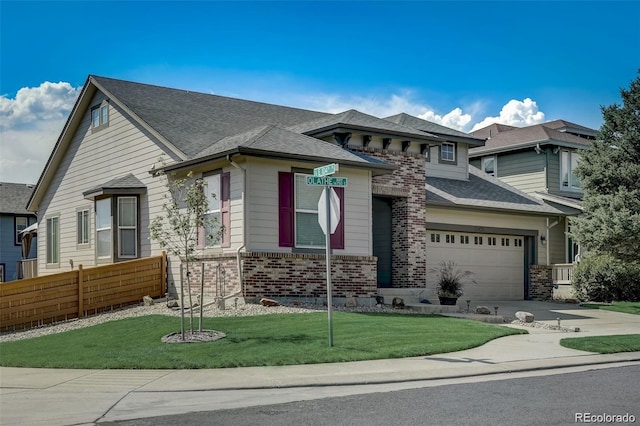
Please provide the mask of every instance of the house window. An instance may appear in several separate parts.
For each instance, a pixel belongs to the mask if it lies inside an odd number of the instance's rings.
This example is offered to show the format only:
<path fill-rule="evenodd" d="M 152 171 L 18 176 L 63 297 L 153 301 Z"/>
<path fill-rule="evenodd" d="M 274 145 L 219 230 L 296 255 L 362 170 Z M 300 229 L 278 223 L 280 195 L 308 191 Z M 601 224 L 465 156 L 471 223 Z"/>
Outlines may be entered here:
<path fill-rule="evenodd" d="M 306 249 L 320 249 L 325 247 L 325 236 L 318 222 L 318 203 L 322 190 L 321 186 L 310 186 L 306 184 L 306 175 L 286 172 L 279 172 L 278 180 L 279 184 L 278 202 L 279 220 L 279 246 Z M 330 237 L 331 248 L 338 249 L 344 249 L 344 188 L 333 187 L 340 201 L 340 217 L 338 225 L 334 233 Z"/>
<path fill-rule="evenodd" d="M 138 233 L 137 228 L 137 197 L 117 197 L 118 209 L 118 219 L 117 223 L 118 229 L 118 258 L 137 258 L 137 237 Z"/>
<path fill-rule="evenodd" d="M 0 282 L 4 282 L 5 280 L 5 265 L 4 263 L 0 263 Z"/>
<path fill-rule="evenodd" d="M 216 237 L 214 241 L 203 242 L 197 242 L 201 248 L 212 246 L 230 247 L 230 172 L 225 173 L 215 172 L 216 173 L 206 174 L 203 177 L 208 204 L 206 215 L 208 219 L 214 219 L 216 222 L 215 229 L 206 229 L 206 235 L 212 235 Z M 203 232 L 201 236 L 204 241 L 205 236 Z"/>
<path fill-rule="evenodd" d="M 446 243 L 454 244 L 455 242 L 455 235 L 446 234 Z"/>
<path fill-rule="evenodd" d="M 96 201 L 96 237 L 97 257 L 103 259 L 112 257 L 112 236 L 111 227 L 112 219 L 111 204 L 112 198 L 104 198 Z"/>
<path fill-rule="evenodd" d="M 561 151 L 561 189 L 570 190 L 582 190 L 580 179 L 575 173 L 580 157 L 579 153 L 567 151 Z"/>
<path fill-rule="evenodd" d="M 496 237 L 488 237 L 487 240 L 488 245 L 493 246 L 497 245 L 496 244 Z"/>
<path fill-rule="evenodd" d="M 107 125 L 109 121 L 109 112 L 108 103 L 104 103 L 97 106 L 92 107 L 91 112 L 91 116 L 92 128 L 95 129 Z"/>
<path fill-rule="evenodd" d="M 59 216 L 54 216 L 46 219 L 46 233 L 47 237 L 46 244 L 46 260 L 47 264 L 59 264 L 60 261 L 59 256 L 60 231 L 59 228 Z"/>
<path fill-rule="evenodd" d="M 28 227 L 28 218 L 26 217 L 17 216 L 14 221 L 15 225 L 15 233 L 14 244 L 16 245 L 20 245 L 22 241 L 22 235 L 19 233 Z"/>
<path fill-rule="evenodd" d="M 89 209 L 83 209 L 77 211 L 77 245 L 88 245 L 90 240 L 89 235 L 90 224 L 89 217 Z"/>
<path fill-rule="evenodd" d="M 474 239 L 474 244 L 477 245 L 483 245 L 483 237 L 481 236 L 475 236 Z"/>
<path fill-rule="evenodd" d="M 482 158 L 482 170 L 487 174 L 491 176 L 497 177 L 497 160 L 495 156 L 490 156 L 492 157 L 486 157 Z"/>
<path fill-rule="evenodd" d="M 439 243 L 440 241 L 440 234 L 436 234 L 432 233 L 431 236 L 431 242 Z"/>
<path fill-rule="evenodd" d="M 449 162 L 454 162 L 456 161 L 456 157 L 455 150 L 456 147 L 454 143 L 442 143 L 440 147 L 440 158 L 442 161 Z"/>

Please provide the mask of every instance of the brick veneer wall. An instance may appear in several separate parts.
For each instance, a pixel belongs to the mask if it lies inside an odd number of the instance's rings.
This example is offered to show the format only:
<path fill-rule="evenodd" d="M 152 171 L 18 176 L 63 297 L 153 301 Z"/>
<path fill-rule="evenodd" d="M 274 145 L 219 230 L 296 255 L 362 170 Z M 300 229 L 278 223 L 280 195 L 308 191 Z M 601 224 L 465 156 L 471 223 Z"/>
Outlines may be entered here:
<path fill-rule="evenodd" d="M 530 275 L 529 298 L 535 300 L 548 300 L 552 298 L 553 288 L 552 266 L 546 265 L 532 265 L 530 268 Z"/>
<path fill-rule="evenodd" d="M 242 252 L 244 285 L 245 296 L 249 298 L 263 297 L 326 297 L 326 264 L 324 255 L 288 253 Z M 333 297 L 371 297 L 377 295 L 377 273 L 376 258 L 367 256 L 331 256 Z"/>
<path fill-rule="evenodd" d="M 204 264 L 204 295 L 210 297 L 223 297 L 235 294 L 241 291 L 238 275 L 237 261 L 235 255 L 223 255 L 210 255 L 201 257 L 190 264 L 192 295 L 200 294 L 200 287 L 202 272 L 202 264 Z M 185 296 L 187 293 L 186 266 L 183 266 L 183 284 L 185 288 Z"/>
<path fill-rule="evenodd" d="M 425 286 L 427 269 L 426 252 L 426 228 L 425 209 L 426 201 L 425 174 L 426 160 L 424 155 L 399 151 L 394 151 L 364 147 L 349 146 L 349 148 L 383 160 L 399 167 L 393 173 L 374 177 L 372 183 L 374 190 L 374 195 L 385 195 L 393 197 L 392 204 L 392 286 L 402 288 L 417 288 Z"/>

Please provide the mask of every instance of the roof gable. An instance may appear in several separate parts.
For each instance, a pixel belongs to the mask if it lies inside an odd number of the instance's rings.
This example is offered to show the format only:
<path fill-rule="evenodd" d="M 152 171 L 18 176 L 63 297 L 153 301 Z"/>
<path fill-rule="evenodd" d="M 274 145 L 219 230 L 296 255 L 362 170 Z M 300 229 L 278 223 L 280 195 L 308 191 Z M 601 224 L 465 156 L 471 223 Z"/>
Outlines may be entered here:
<path fill-rule="evenodd" d="M 482 146 L 484 143 L 484 139 L 453 129 L 404 113 L 400 113 L 389 117 L 384 118 L 384 120 L 433 134 L 440 137 L 456 142 L 463 142 L 475 146 Z"/>

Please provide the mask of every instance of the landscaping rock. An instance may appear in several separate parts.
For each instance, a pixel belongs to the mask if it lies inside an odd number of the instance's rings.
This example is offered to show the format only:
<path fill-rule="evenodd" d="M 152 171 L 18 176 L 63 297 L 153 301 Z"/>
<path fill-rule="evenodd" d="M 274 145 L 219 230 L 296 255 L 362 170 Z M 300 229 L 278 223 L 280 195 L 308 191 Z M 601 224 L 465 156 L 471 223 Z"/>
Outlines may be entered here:
<path fill-rule="evenodd" d="M 475 309 L 475 313 L 477 314 L 486 315 L 490 315 L 491 313 L 491 311 L 489 307 L 485 306 L 477 306 Z"/>
<path fill-rule="evenodd" d="M 399 297 L 394 297 L 392 301 L 392 307 L 395 308 L 404 308 L 405 304 L 403 299 Z"/>
<path fill-rule="evenodd" d="M 355 297 L 347 297 L 345 302 L 345 306 L 348 307 L 356 307 L 357 305 L 357 298 Z"/>
<path fill-rule="evenodd" d="M 279 303 L 276 301 L 272 299 L 263 298 L 260 300 L 260 304 L 264 306 L 268 306 L 272 307 L 275 306 L 279 306 Z"/>
<path fill-rule="evenodd" d="M 166 304 L 168 308 L 178 308 L 179 306 L 179 304 L 178 300 L 172 299 L 168 299 L 170 300 L 167 300 Z"/>
<path fill-rule="evenodd" d="M 531 313 L 523 311 L 519 311 L 515 313 L 515 317 L 519 320 L 526 323 L 530 323 L 534 321 L 534 315 Z"/>
<path fill-rule="evenodd" d="M 144 296 L 143 299 L 144 306 L 150 306 L 154 304 L 153 298 L 147 295 L 148 296 Z"/>

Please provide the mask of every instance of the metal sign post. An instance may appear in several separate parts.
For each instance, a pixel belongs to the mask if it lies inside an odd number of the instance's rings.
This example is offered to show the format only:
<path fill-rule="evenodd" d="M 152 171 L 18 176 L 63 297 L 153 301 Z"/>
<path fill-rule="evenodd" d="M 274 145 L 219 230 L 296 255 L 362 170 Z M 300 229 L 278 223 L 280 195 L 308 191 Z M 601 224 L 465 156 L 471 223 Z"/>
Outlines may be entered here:
<path fill-rule="evenodd" d="M 326 185 L 324 189 L 326 202 L 326 229 L 325 236 L 326 258 L 326 272 L 327 294 L 328 324 L 329 347 L 333 347 L 333 336 L 332 313 L 332 294 L 331 271 L 331 249 L 330 245 L 331 225 L 331 200 L 330 187 Z"/>

